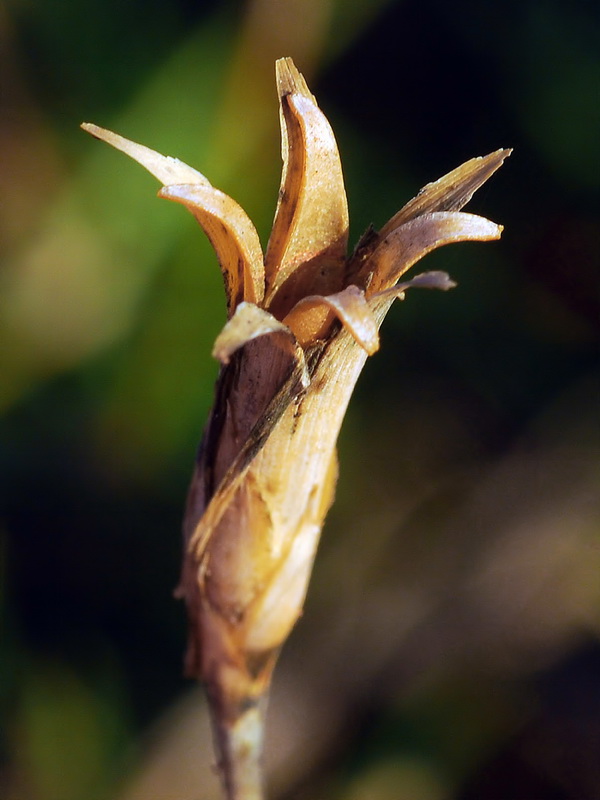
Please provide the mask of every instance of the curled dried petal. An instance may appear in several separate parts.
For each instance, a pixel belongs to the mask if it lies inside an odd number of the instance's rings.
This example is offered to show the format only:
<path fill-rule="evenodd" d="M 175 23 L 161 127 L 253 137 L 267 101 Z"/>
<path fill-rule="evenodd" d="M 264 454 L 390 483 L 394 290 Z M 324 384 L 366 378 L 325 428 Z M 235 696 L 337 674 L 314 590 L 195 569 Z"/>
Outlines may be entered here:
<path fill-rule="evenodd" d="M 511 153 L 512 149 L 500 149 L 488 155 L 471 159 L 436 181 L 430 183 L 421 189 L 417 195 L 389 220 L 380 232 L 380 237 L 385 237 L 399 226 L 419 216 L 440 211 L 460 211 L 469 201 L 476 190 L 485 183 Z"/>
<path fill-rule="evenodd" d="M 279 332 L 291 337 L 289 328 L 270 314 L 252 303 L 242 302 L 237 308 L 234 315 L 225 326 L 217 338 L 213 348 L 213 356 L 223 364 L 228 364 L 232 355 L 251 340 L 272 333 Z"/>
<path fill-rule="evenodd" d="M 255 227 L 243 209 L 229 196 L 209 185 L 199 185 L 169 185 L 160 190 L 159 196 L 182 204 L 193 214 L 207 235 L 217 255 L 224 278 L 229 317 L 242 301 L 261 303 L 264 293 L 264 272 L 261 246 Z"/>
<path fill-rule="evenodd" d="M 434 212 L 415 218 L 395 229 L 384 239 L 378 245 L 361 267 L 361 277 L 367 285 L 367 298 L 375 293 L 394 286 L 400 277 L 417 261 L 436 248 L 454 242 L 473 240 L 482 241 L 497 239 L 501 235 L 502 227 L 482 217 L 462 212 Z"/>
<path fill-rule="evenodd" d="M 305 346 L 319 339 L 325 338 L 330 328 L 333 314 L 337 316 L 359 344 L 371 355 L 379 349 L 378 325 L 361 289 L 352 285 L 337 294 L 324 296 L 310 296 L 299 301 L 285 319 L 285 323 L 290 327 L 301 345 Z"/>
<path fill-rule="evenodd" d="M 356 341 L 369 355 L 373 355 L 379 348 L 379 340 L 378 329 L 380 322 L 374 315 L 372 308 L 378 306 L 380 300 L 404 299 L 404 293 L 409 288 L 439 289 L 445 291 L 455 287 L 456 283 L 444 271 L 429 271 L 418 275 L 410 280 L 373 294 L 368 302 L 362 289 L 352 284 L 341 292 L 326 296 L 310 296 L 300 300 L 287 316 L 284 321 L 294 334 L 299 344 L 304 347 L 327 337 L 330 331 L 333 316 L 337 316 Z"/>
<path fill-rule="evenodd" d="M 290 59 L 281 59 L 277 64 L 277 80 L 279 93 L 284 167 L 277 209 L 265 260 L 267 287 L 266 303 L 279 318 L 283 318 L 298 298 L 311 293 L 328 294 L 342 288 L 343 266 L 346 255 L 348 231 L 348 209 L 339 154 L 331 127 Z M 294 290 L 285 290 L 284 285 L 293 274 Z"/>
<path fill-rule="evenodd" d="M 214 188 L 203 175 L 177 159 L 163 155 L 110 131 L 89 123 L 83 123 L 81 127 L 88 132 L 128 155 L 143 166 L 164 185 L 158 196 L 179 202 L 189 209 L 203 228 L 215 250 L 222 270 L 226 289 L 228 316 L 231 316 L 237 305 L 244 300 L 251 302 L 261 302 L 264 295 L 264 271 L 262 251 L 256 229 L 242 208 L 232 199 L 222 192 Z"/>

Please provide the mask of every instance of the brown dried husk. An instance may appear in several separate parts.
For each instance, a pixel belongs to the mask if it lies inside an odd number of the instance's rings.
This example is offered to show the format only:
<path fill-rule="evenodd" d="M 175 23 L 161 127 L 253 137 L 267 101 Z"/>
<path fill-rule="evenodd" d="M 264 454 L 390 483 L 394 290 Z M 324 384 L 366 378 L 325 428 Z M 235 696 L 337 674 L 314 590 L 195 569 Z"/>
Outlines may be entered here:
<path fill-rule="evenodd" d="M 370 231 L 347 259 L 348 213 L 340 160 L 333 132 L 290 58 L 276 63 L 282 135 L 283 175 L 273 229 L 264 262 L 256 230 L 242 208 L 193 169 L 88 123 L 85 129 L 134 157 L 164 184 L 160 196 L 179 202 L 192 212 L 212 242 L 220 262 L 227 294 L 228 322 L 215 343 L 214 354 L 222 363 L 211 413 L 193 474 L 184 523 L 184 559 L 179 593 L 186 601 L 190 625 L 186 672 L 205 681 L 210 697 L 222 772 L 229 798 L 261 798 L 260 758 L 264 704 L 277 654 L 301 613 L 323 521 L 332 502 L 337 474 L 336 441 L 353 389 L 367 357 L 379 348 L 378 328 L 392 303 L 410 287 L 449 289 L 454 285 L 444 273 L 425 273 L 399 285 L 400 277 L 430 250 L 455 241 L 498 239 L 502 227 L 460 210 L 510 153 L 502 149 L 485 157 L 472 159 L 422 190 L 378 232 Z"/>

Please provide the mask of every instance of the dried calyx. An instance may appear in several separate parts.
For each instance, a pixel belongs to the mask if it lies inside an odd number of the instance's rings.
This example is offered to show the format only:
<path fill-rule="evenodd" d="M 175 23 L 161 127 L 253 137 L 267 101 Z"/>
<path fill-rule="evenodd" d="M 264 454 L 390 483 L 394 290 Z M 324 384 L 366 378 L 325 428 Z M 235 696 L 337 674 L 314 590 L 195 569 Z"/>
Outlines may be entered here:
<path fill-rule="evenodd" d="M 461 210 L 477 189 L 498 169 L 510 151 L 502 150 L 469 161 L 423 189 L 378 232 L 371 231 L 348 258 L 348 210 L 339 155 L 332 129 L 290 58 L 276 62 L 282 136 L 283 176 L 272 232 L 264 259 L 256 230 L 241 207 L 192 168 L 96 126 L 84 123 L 84 129 L 130 155 L 163 183 L 159 195 L 182 204 L 196 217 L 215 249 L 224 276 L 228 320 L 212 351 L 222 364 L 213 407 L 193 475 L 184 525 L 185 544 L 180 594 L 186 601 L 190 625 L 187 672 L 202 679 L 208 688 L 222 773 L 229 799 L 261 798 L 260 758 L 263 706 L 277 654 L 300 614 L 324 517 L 331 503 L 337 474 L 335 444 L 348 402 L 366 358 L 379 348 L 379 326 L 392 303 L 410 288 L 449 289 L 455 285 L 443 272 L 426 272 L 399 283 L 405 272 L 430 251 L 454 241 L 498 239 L 502 226 Z"/>

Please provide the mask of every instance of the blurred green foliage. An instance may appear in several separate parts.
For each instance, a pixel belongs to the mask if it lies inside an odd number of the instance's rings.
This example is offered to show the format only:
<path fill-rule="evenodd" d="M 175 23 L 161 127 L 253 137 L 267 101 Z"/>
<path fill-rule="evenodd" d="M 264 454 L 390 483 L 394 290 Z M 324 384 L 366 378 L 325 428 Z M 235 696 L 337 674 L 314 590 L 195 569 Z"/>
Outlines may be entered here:
<path fill-rule="evenodd" d="M 1 149 L 0 376 L 2 611 L 0 796 L 13 800 L 103 800 L 137 764 L 139 734 L 186 688 L 179 674 L 185 635 L 182 609 L 170 597 L 177 580 L 181 510 L 194 453 L 212 398 L 216 368 L 209 351 L 225 316 L 220 277 L 212 251 L 190 216 L 154 197 L 157 186 L 146 173 L 78 130 L 81 120 L 93 121 L 190 163 L 245 207 L 266 243 L 277 192 L 280 166 L 273 60 L 282 55 L 294 56 L 336 131 L 347 176 L 353 243 L 369 224 L 381 225 L 424 184 L 472 156 L 510 145 L 515 155 L 469 207 L 507 226 L 500 244 L 451 247 L 428 259 L 426 267 L 447 269 L 460 284 L 450 296 L 412 296 L 390 314 L 383 330 L 383 351 L 368 363 L 343 433 L 341 481 L 307 613 L 306 630 L 318 629 L 335 606 L 326 584 L 355 624 L 371 613 L 351 595 L 364 567 L 373 607 L 386 606 L 385 585 L 411 587 L 432 574 L 431 598 L 446 596 L 451 607 L 464 583 L 484 581 L 476 555 L 495 542 L 493 529 L 478 529 L 486 504 L 466 519 L 481 536 L 447 542 L 444 525 L 479 488 L 478 479 L 516 447 L 540 454 L 530 477 L 534 493 L 550 475 L 563 542 L 576 530 L 568 575 L 547 584 L 566 609 L 558 645 L 535 598 L 525 628 L 533 632 L 525 666 L 506 666 L 494 648 L 487 664 L 468 633 L 451 641 L 471 659 L 460 668 L 420 664 L 437 677 L 417 691 L 413 672 L 392 689 L 377 679 L 348 708 L 347 738 L 286 796 L 429 800 L 499 797 L 484 776 L 502 756 L 514 769 L 510 799 L 599 797 L 600 778 L 578 783 L 569 764 L 553 773 L 553 742 L 536 742 L 534 779 L 510 747 L 541 702 L 537 682 L 560 668 L 563 683 L 574 679 L 568 665 L 596 655 L 600 609 L 590 560 L 599 512 L 572 510 L 577 487 L 591 493 L 589 470 L 599 437 L 593 410 L 598 341 L 599 15 L 595 3 L 527 0 L 475 4 L 381 0 L 221 3 L 10 0 L 0 12 Z M 582 776 L 598 726 L 576 738 Z M 568 436 L 567 460 L 545 460 L 545 453 Z M 517 592 L 532 576 L 508 571 L 506 581 Z M 387 610 L 400 621 L 409 613 L 400 602 Z M 494 616 L 482 612 L 482 629 L 493 632 Z M 527 509 L 526 490 L 510 506 Z M 588 689 L 598 697 L 598 676 Z M 420 638 L 407 651 L 421 653 Z"/>

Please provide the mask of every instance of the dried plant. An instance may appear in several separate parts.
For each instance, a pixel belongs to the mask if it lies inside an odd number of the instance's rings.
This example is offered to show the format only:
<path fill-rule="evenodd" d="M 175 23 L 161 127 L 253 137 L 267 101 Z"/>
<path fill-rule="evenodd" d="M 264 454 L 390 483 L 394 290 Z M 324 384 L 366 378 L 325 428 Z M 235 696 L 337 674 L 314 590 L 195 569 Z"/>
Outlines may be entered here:
<path fill-rule="evenodd" d="M 411 287 L 449 289 L 455 285 L 444 272 L 426 272 L 399 284 L 401 276 L 430 250 L 455 241 L 498 239 L 502 228 L 486 219 L 459 211 L 510 153 L 504 149 L 469 161 L 422 190 L 378 232 L 370 230 L 362 238 L 351 256 L 347 257 L 348 213 L 340 160 L 332 130 L 291 59 L 281 59 L 277 64 L 284 169 L 274 223 L 264 260 L 257 232 L 242 208 L 189 166 L 88 123 L 83 128 L 131 156 L 164 184 L 158 195 L 181 203 L 193 213 L 214 246 L 224 277 L 229 318 L 212 351 L 221 363 L 214 404 L 198 456 L 185 514 L 183 571 L 179 592 L 186 602 L 190 624 L 186 672 L 203 680 L 208 693 L 221 772 L 228 800 L 257 800 L 263 796 L 261 762 L 264 709 L 277 654 L 300 615 L 323 521 L 332 500 L 337 473 L 335 445 L 347 405 L 365 359 L 379 348 L 378 330 L 390 306 Z"/>

